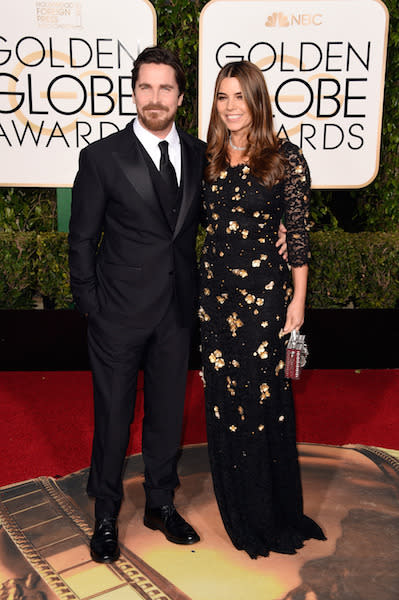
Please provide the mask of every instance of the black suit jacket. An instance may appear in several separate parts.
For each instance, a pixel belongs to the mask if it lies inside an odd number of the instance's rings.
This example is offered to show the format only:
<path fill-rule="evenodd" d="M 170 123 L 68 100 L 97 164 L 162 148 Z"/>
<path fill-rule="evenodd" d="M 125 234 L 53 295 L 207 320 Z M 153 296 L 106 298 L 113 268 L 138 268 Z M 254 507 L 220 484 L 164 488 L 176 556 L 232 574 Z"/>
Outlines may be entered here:
<path fill-rule="evenodd" d="M 69 241 L 71 287 L 76 306 L 83 313 L 102 312 L 129 318 L 129 322 L 138 327 L 145 327 L 158 323 L 174 292 L 178 303 L 182 324 L 189 325 L 196 309 L 197 287 L 197 275 L 195 245 L 200 209 L 200 192 L 206 144 L 178 129 L 182 154 L 182 189 L 181 206 L 175 229 L 171 229 L 163 209 L 162 200 L 157 193 L 130 121 L 125 129 L 90 145 L 80 152 L 79 169 L 73 186 Z"/>

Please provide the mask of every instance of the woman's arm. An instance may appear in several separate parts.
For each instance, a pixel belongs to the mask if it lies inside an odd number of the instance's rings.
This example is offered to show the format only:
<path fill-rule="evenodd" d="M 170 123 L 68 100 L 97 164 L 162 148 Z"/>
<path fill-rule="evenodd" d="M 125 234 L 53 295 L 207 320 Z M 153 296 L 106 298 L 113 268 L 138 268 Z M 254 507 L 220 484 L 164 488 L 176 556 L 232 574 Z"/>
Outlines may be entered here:
<path fill-rule="evenodd" d="M 306 265 L 296 267 L 292 267 L 292 277 L 294 288 L 294 292 L 293 297 L 287 309 L 286 321 L 283 330 L 285 334 L 287 334 L 294 330 L 299 330 L 304 321 L 305 304 L 308 273 L 308 266 Z"/>
<path fill-rule="evenodd" d="M 284 326 L 284 334 L 290 333 L 294 329 L 299 330 L 304 321 L 305 306 L 308 272 L 308 265 L 310 257 L 308 229 L 310 191 L 310 176 L 308 166 L 301 150 L 293 144 L 287 143 L 283 145 L 288 163 L 284 189 L 285 213 L 285 222 L 287 229 L 288 259 L 292 270 L 292 279 L 294 290 L 292 299 L 287 309 L 286 322 Z"/>

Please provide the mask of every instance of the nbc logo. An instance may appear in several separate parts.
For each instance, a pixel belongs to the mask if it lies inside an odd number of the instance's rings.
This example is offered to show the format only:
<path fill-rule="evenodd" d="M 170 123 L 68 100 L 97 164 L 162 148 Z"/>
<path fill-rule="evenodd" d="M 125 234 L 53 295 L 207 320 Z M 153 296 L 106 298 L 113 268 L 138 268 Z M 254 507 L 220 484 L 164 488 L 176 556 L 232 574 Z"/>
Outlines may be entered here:
<path fill-rule="evenodd" d="M 322 14 L 293 14 L 288 16 L 281 12 L 273 12 L 272 15 L 269 15 L 265 23 L 265 27 L 286 27 L 298 25 L 302 26 L 313 25 L 322 25 Z"/>
<path fill-rule="evenodd" d="M 288 27 L 289 25 L 289 21 L 288 17 L 283 14 L 285 13 L 280 12 L 276 13 L 275 11 L 272 15 L 268 16 L 266 23 L 265 22 L 266 27 Z"/>

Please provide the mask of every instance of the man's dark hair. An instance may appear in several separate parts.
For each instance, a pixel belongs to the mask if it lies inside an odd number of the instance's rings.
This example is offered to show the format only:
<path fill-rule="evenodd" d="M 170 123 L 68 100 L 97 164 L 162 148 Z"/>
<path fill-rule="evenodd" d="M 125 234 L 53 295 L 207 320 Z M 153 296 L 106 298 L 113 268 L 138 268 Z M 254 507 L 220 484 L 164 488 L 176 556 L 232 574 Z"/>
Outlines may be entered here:
<path fill-rule="evenodd" d="M 149 47 L 145 49 L 139 54 L 134 62 L 134 66 L 132 70 L 132 85 L 133 93 L 138 77 L 140 68 L 142 64 L 149 64 L 153 63 L 158 64 L 165 64 L 170 66 L 174 69 L 180 95 L 185 91 L 186 78 L 180 60 L 174 53 L 167 49 L 162 47 L 157 46 L 155 47 Z"/>

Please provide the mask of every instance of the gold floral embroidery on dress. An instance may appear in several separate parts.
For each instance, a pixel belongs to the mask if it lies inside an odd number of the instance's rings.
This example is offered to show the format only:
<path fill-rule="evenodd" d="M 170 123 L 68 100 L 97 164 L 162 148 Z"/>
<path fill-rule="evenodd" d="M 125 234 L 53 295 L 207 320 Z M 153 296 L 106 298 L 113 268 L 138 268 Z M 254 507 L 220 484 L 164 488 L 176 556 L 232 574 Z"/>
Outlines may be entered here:
<path fill-rule="evenodd" d="M 219 178 L 223 180 L 226 179 L 228 173 L 226 172 L 228 171 L 223 170 L 225 171 L 223 171 L 220 173 Z"/>
<path fill-rule="evenodd" d="M 245 301 L 249 304 L 251 304 L 255 302 L 255 296 L 252 294 L 247 294 L 245 297 Z"/>
<path fill-rule="evenodd" d="M 262 341 L 257 350 L 253 354 L 253 356 L 260 355 L 258 356 L 262 359 L 264 359 L 268 358 L 268 353 L 266 350 L 266 349 L 268 345 L 268 341 Z"/>
<path fill-rule="evenodd" d="M 206 228 L 207 233 L 211 235 L 215 234 L 214 233 L 214 229 L 212 224 L 209 224 Z"/>
<path fill-rule="evenodd" d="M 252 261 L 252 267 L 256 268 L 260 267 L 261 264 L 261 260 L 260 259 L 256 259 Z"/>
<path fill-rule="evenodd" d="M 242 406 L 238 406 L 238 411 L 241 417 L 241 420 L 245 420 L 245 416 L 243 407 Z"/>
<path fill-rule="evenodd" d="M 244 213 L 245 211 L 243 207 L 239 206 L 235 207 L 233 207 L 231 211 L 231 212 L 235 213 L 234 212 Z"/>
<path fill-rule="evenodd" d="M 262 327 L 265 328 L 269 325 L 268 321 L 263 321 L 261 324 Z"/>
<path fill-rule="evenodd" d="M 230 271 L 234 274 L 243 278 L 244 278 L 248 276 L 248 272 L 244 269 L 240 269 L 236 268 L 234 269 L 230 269 Z"/>
<path fill-rule="evenodd" d="M 237 384 L 236 380 L 231 379 L 230 375 L 226 377 L 227 383 L 227 389 L 230 394 L 230 395 L 235 396 L 235 388 L 237 385 Z"/>
<path fill-rule="evenodd" d="M 218 191 L 218 187 L 215 183 L 213 186 L 212 184 L 211 191 L 214 192 Z"/>
<path fill-rule="evenodd" d="M 228 233 L 231 233 L 231 231 L 237 231 L 239 228 L 239 224 L 235 221 L 231 221 L 230 220 L 229 225 L 226 229 L 227 234 Z"/>
<path fill-rule="evenodd" d="M 215 213 L 214 214 L 213 212 L 212 217 L 214 220 L 218 220 L 220 218 L 219 214 Z"/>
<path fill-rule="evenodd" d="M 273 291 L 274 285 L 274 281 L 270 281 L 266 286 L 265 284 L 265 290 L 271 291 L 272 289 Z"/>
<path fill-rule="evenodd" d="M 264 304 L 264 299 L 262 298 L 257 298 L 256 300 L 256 304 L 259 306 L 263 306 Z"/>
<path fill-rule="evenodd" d="M 210 363 L 214 365 L 215 370 L 217 371 L 225 365 L 225 362 L 222 356 L 222 352 L 217 349 L 209 355 L 209 359 Z"/>
<path fill-rule="evenodd" d="M 220 419 L 220 416 L 219 407 L 215 405 L 213 408 L 215 416 L 218 419 Z"/>
<path fill-rule="evenodd" d="M 225 292 L 220 295 L 219 294 L 216 298 L 219 303 L 222 304 L 228 299 L 228 293 Z"/>
<path fill-rule="evenodd" d="M 286 301 L 290 298 L 293 292 L 293 289 L 292 288 L 288 288 L 286 291 L 285 300 Z"/>
<path fill-rule="evenodd" d="M 278 364 L 275 369 L 275 375 L 278 376 L 279 372 L 283 369 L 285 364 L 283 360 L 280 360 Z"/>
<path fill-rule="evenodd" d="M 260 398 L 260 403 L 263 404 L 263 401 L 270 397 L 269 385 L 266 383 L 262 383 L 259 387 L 261 393 Z"/>
<path fill-rule="evenodd" d="M 210 294 L 210 289 L 208 288 L 204 288 L 203 291 L 204 295 L 209 296 Z"/>
<path fill-rule="evenodd" d="M 241 234 L 243 238 L 243 239 L 247 239 L 249 232 L 248 230 L 244 229 L 243 229 L 241 233 Z"/>
<path fill-rule="evenodd" d="M 243 326 L 243 322 L 239 318 L 236 312 L 234 312 L 226 319 L 230 327 L 230 331 L 231 331 L 233 337 L 236 337 L 237 333 L 236 332 L 237 329 Z"/>
<path fill-rule="evenodd" d="M 239 368 L 240 367 L 240 363 L 236 360 L 234 358 L 231 362 L 232 366 L 236 368 Z"/>
<path fill-rule="evenodd" d="M 211 269 L 210 270 L 210 265 L 206 260 L 204 263 L 204 266 L 207 272 L 207 278 L 209 279 L 213 278 L 213 273 Z"/>
<path fill-rule="evenodd" d="M 202 306 L 201 305 L 198 311 L 198 315 L 201 321 L 204 322 L 208 321 L 210 320 L 210 316 L 207 314 Z"/>
<path fill-rule="evenodd" d="M 229 428 L 230 431 L 235 432 L 237 431 L 237 426 L 233 425 L 232 424 Z"/>
<path fill-rule="evenodd" d="M 261 431 L 265 430 L 264 429 L 264 425 L 262 424 L 258 426 L 258 430 Z"/>
<path fill-rule="evenodd" d="M 259 211 L 255 211 L 253 214 L 253 215 L 255 218 L 259 217 L 261 213 Z"/>

